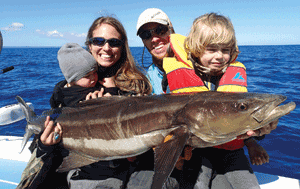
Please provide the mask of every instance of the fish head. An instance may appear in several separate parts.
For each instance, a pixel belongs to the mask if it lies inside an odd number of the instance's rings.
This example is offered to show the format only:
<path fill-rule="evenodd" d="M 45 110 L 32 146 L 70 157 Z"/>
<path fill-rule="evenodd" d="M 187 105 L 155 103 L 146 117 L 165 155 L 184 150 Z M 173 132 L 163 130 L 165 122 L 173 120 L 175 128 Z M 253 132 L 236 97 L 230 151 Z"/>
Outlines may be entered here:
<path fill-rule="evenodd" d="M 208 142 L 213 142 L 223 138 L 236 138 L 236 136 L 243 134 L 250 130 L 256 130 L 294 110 L 296 106 L 294 102 L 289 103 L 285 105 L 279 106 L 282 102 L 286 101 L 286 97 L 281 95 L 250 93 L 231 93 L 209 92 L 204 96 L 197 98 L 197 95 L 187 104 L 184 111 L 186 115 L 185 120 L 193 134 Z"/>

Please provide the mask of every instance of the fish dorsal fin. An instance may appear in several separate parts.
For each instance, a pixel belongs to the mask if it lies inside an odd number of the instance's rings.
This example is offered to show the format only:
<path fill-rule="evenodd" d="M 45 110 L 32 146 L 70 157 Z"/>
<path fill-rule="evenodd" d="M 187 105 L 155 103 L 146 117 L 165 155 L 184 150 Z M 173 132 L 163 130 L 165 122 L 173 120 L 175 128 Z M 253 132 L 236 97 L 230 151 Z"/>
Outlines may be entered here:
<path fill-rule="evenodd" d="M 43 112 L 42 115 L 43 116 L 49 116 L 53 114 L 61 114 L 62 110 L 62 108 L 58 108 L 54 109 L 51 109 Z"/>
<path fill-rule="evenodd" d="M 127 98 L 129 97 L 121 96 L 111 96 L 109 97 L 101 97 L 96 99 L 86 100 L 81 102 L 76 105 L 78 107 L 84 107 L 98 105 L 96 106 L 102 105 L 118 102 Z"/>
<path fill-rule="evenodd" d="M 54 108 L 56 109 L 52 109 L 42 112 L 41 116 L 38 117 L 45 117 L 50 116 L 51 118 L 51 120 L 56 120 L 62 112 L 63 108 Z"/>
<path fill-rule="evenodd" d="M 178 159 L 190 135 L 187 128 L 183 127 L 180 127 L 172 132 L 173 135 L 171 139 L 155 148 L 155 172 L 153 178 L 152 189 L 161 189 L 163 186 L 166 180 L 169 176 L 173 170 Z"/>

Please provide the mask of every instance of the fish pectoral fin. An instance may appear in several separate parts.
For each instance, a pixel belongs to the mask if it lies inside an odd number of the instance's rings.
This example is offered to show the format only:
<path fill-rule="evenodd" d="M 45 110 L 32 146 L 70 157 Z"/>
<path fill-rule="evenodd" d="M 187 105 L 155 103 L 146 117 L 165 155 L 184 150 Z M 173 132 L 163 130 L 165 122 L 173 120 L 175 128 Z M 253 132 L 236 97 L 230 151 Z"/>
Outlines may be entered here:
<path fill-rule="evenodd" d="M 152 189 L 156 188 L 158 189 L 162 188 L 166 180 L 169 176 L 174 168 L 177 161 L 190 135 L 190 134 L 187 128 L 183 127 L 179 127 L 179 128 L 173 131 L 172 134 L 173 134 L 172 138 L 156 147 L 155 150 L 155 172 L 153 178 Z"/>
<path fill-rule="evenodd" d="M 82 154 L 75 151 L 69 150 L 68 153 L 68 155 L 63 158 L 63 161 L 60 166 L 57 170 L 59 172 L 64 172 L 77 168 L 84 166 L 100 161 L 100 159 L 98 158 L 90 157 L 92 156 L 82 155 Z"/>
<path fill-rule="evenodd" d="M 25 147 L 27 143 L 30 138 L 34 133 L 34 132 L 29 129 L 26 129 L 26 131 L 23 138 L 21 145 L 21 151 L 18 153 L 21 154 Z"/>

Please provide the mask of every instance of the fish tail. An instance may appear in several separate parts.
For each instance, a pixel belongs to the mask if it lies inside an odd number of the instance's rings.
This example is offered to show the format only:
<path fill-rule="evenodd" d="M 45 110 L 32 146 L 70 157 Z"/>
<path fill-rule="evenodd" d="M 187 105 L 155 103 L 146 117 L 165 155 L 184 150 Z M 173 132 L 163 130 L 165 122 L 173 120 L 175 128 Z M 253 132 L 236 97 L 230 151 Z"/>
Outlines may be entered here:
<path fill-rule="evenodd" d="M 30 108 L 20 96 L 16 96 L 16 99 L 22 110 L 26 118 L 27 124 L 21 146 L 21 151 L 18 153 L 21 153 L 25 147 L 27 143 L 30 138 L 35 132 L 32 126 L 31 121 L 37 117 L 35 112 Z"/>

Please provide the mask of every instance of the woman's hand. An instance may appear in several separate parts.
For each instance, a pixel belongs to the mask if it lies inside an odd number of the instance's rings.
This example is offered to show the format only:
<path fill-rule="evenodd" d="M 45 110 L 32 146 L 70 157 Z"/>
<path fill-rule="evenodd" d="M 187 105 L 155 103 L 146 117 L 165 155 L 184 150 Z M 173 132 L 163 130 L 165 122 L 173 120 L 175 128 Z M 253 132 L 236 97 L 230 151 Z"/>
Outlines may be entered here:
<path fill-rule="evenodd" d="M 59 123 L 55 126 L 53 121 L 50 121 L 50 116 L 47 116 L 46 120 L 44 124 L 45 125 L 45 129 L 40 137 L 40 141 L 46 146 L 48 146 L 56 144 L 60 142 L 62 137 L 62 129 Z"/>
<path fill-rule="evenodd" d="M 238 139 L 245 139 L 249 138 L 253 136 L 262 136 L 266 134 L 270 134 L 271 131 L 277 128 L 278 123 L 278 119 L 261 128 L 257 130 L 254 131 L 252 130 L 246 132 L 248 133 L 238 136 Z"/>

